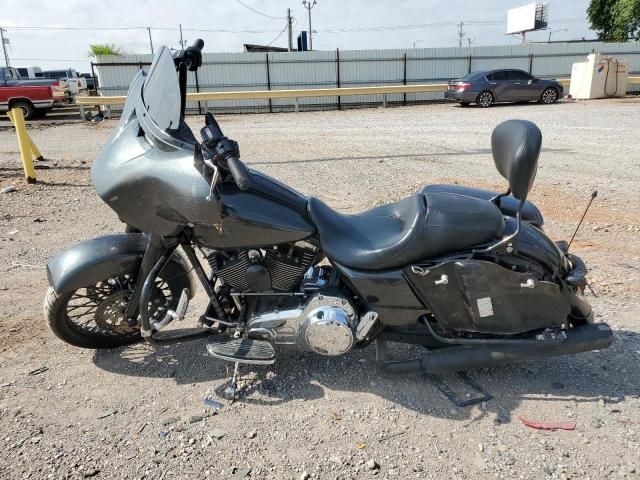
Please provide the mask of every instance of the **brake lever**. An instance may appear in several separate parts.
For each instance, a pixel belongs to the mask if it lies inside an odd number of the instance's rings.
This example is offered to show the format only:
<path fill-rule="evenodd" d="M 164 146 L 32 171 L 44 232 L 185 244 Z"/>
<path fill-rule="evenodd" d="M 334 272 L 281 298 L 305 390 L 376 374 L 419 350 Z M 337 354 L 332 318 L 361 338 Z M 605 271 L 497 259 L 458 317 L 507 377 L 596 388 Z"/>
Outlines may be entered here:
<path fill-rule="evenodd" d="M 213 194 L 215 186 L 219 178 L 219 168 L 213 163 L 211 159 L 203 159 L 205 165 L 213 170 L 213 174 L 210 186 L 209 194 L 207 196 L 205 200 L 209 202 L 213 200 Z"/>

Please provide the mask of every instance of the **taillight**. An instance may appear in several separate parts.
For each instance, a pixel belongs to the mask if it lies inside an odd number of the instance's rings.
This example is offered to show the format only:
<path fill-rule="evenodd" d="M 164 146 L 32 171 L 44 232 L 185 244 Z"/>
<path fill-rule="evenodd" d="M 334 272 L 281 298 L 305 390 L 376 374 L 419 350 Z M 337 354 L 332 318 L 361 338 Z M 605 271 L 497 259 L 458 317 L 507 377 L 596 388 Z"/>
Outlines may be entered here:
<path fill-rule="evenodd" d="M 60 85 L 59 81 L 55 81 L 57 82 L 52 83 L 52 86 L 58 86 Z"/>
<path fill-rule="evenodd" d="M 471 84 L 467 83 L 461 83 L 463 84 L 458 84 L 456 87 L 457 91 L 462 92 L 471 87 Z"/>

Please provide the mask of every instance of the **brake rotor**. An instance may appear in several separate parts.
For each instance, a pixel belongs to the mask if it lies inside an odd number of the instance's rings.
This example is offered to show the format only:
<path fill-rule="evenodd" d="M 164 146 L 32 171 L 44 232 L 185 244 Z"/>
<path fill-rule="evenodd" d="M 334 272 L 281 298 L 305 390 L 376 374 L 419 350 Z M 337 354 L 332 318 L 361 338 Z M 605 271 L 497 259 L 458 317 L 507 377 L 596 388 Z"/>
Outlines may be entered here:
<path fill-rule="evenodd" d="M 97 306 L 94 317 L 94 320 L 98 328 L 120 334 L 127 334 L 134 333 L 138 328 L 130 325 L 125 320 L 124 313 L 128 303 L 127 292 L 121 290 L 112 293 L 104 298 Z"/>

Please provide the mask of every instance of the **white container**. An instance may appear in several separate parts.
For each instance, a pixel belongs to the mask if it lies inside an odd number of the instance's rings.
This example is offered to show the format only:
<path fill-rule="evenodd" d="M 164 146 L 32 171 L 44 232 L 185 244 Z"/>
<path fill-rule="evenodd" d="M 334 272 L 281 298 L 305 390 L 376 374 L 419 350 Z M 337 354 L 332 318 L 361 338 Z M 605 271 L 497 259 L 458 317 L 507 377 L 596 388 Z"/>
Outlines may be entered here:
<path fill-rule="evenodd" d="M 573 98 L 580 99 L 587 99 L 617 97 L 624 97 L 626 93 L 629 69 L 628 62 L 618 60 L 612 57 L 603 57 L 597 53 L 587 55 L 587 62 L 573 63 L 572 70 L 570 88 L 570 94 Z"/>

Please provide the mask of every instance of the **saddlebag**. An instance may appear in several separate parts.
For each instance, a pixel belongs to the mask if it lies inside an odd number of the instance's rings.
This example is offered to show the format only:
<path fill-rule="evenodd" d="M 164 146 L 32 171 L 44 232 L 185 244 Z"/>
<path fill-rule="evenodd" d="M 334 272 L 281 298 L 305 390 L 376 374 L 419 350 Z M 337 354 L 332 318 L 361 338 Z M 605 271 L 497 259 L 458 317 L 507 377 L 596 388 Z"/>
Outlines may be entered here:
<path fill-rule="evenodd" d="M 478 260 L 456 260 L 441 263 L 434 266 L 413 265 L 405 271 L 405 275 L 420 299 L 431 312 L 442 327 L 453 330 L 497 334 L 516 334 L 565 323 L 570 310 L 570 305 L 556 284 L 551 282 L 538 280 L 533 274 L 515 272 L 491 262 Z"/>

